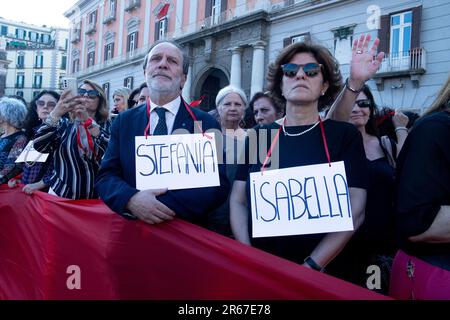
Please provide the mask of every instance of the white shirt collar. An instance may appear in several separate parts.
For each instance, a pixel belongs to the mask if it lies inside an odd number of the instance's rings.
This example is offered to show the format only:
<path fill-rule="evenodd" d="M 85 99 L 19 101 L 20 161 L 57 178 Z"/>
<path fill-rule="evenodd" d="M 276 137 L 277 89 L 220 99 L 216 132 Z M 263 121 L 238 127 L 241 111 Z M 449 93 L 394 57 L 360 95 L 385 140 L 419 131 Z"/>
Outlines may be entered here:
<path fill-rule="evenodd" d="M 170 102 L 164 105 L 160 106 L 154 103 L 150 100 L 150 109 L 151 113 L 155 108 L 160 107 L 164 108 L 170 112 L 171 114 L 175 116 L 176 115 L 178 111 L 180 106 L 181 100 L 180 96 L 179 96 Z"/>

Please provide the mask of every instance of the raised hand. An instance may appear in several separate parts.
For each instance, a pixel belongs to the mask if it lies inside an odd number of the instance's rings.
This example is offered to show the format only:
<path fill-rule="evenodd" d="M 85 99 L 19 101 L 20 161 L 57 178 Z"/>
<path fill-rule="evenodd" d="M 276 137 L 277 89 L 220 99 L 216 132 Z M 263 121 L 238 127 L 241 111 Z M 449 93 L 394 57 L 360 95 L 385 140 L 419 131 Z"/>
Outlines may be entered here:
<path fill-rule="evenodd" d="M 354 88 L 361 88 L 365 82 L 373 77 L 379 69 L 384 56 L 384 51 L 377 54 L 377 50 L 380 40 L 376 38 L 369 50 L 369 45 L 371 38 L 370 34 L 365 35 L 361 35 L 359 39 L 355 39 L 353 43 L 352 54 L 352 58 L 350 66 L 350 72 L 349 83 Z"/>
<path fill-rule="evenodd" d="M 77 97 L 73 97 L 71 92 L 69 88 L 62 93 L 62 94 L 54 109 L 52 110 L 51 115 L 57 118 L 61 117 L 68 112 L 71 112 L 78 102 L 76 101 Z"/>

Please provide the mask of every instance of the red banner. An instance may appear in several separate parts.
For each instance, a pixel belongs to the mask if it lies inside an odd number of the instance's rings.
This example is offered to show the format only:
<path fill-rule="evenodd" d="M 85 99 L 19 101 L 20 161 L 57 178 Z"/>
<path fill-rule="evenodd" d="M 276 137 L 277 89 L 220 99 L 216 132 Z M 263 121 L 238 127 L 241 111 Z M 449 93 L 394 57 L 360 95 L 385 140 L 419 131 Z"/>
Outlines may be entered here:
<path fill-rule="evenodd" d="M 18 189 L 9 190 L 3 185 L 0 189 L 0 299 L 175 299 L 179 300 L 210 299 L 386 299 L 386 297 L 324 274 L 319 273 L 178 219 L 158 225 L 148 225 L 140 221 L 128 221 L 109 210 L 101 201 L 93 200 L 70 201 L 39 192 L 29 196 Z"/>

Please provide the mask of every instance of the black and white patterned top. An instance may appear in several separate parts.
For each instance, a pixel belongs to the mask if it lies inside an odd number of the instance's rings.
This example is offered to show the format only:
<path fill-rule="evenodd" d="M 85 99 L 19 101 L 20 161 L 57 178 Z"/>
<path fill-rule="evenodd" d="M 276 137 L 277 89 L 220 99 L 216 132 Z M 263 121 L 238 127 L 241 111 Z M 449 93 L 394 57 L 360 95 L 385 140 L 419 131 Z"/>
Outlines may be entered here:
<path fill-rule="evenodd" d="M 40 127 L 34 139 L 34 147 L 38 152 L 53 153 L 54 159 L 54 171 L 53 175 L 50 179 L 50 187 L 58 196 L 70 199 L 93 199 L 98 198 L 94 188 L 95 177 L 100 166 L 100 162 L 106 150 L 109 139 L 111 122 L 107 121 L 99 124 L 101 133 L 97 138 L 93 138 L 95 153 L 89 157 L 88 155 L 80 153 L 77 143 L 77 125 L 73 122 L 66 118 L 62 118 L 59 122 L 57 126 L 49 126 L 47 123 Z"/>

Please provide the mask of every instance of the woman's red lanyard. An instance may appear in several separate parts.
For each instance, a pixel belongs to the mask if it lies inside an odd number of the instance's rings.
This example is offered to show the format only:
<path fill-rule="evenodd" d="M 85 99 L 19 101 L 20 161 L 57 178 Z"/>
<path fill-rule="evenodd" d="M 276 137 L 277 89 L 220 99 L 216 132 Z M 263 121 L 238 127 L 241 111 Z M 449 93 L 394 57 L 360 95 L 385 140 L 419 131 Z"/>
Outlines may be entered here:
<path fill-rule="evenodd" d="M 261 173 L 263 174 L 265 170 L 266 166 L 267 163 L 272 153 L 273 149 L 279 138 L 280 133 L 282 129 L 282 127 L 286 122 L 286 117 L 283 121 L 283 123 L 277 131 L 277 133 L 273 140 L 272 139 L 271 145 L 263 163 L 261 169 Z M 325 133 L 323 123 L 319 115 L 318 119 L 321 130 L 321 134 L 323 141 L 326 155 L 330 168 L 331 166 L 331 160 L 328 147 Z"/>
<path fill-rule="evenodd" d="M 82 125 L 86 133 L 86 136 L 88 143 L 89 148 L 92 152 L 95 158 L 97 157 L 93 141 L 92 136 L 90 133 L 88 128 L 92 125 L 93 120 L 94 119 L 90 118 L 89 119 L 82 123 Z M 78 126 L 76 133 L 76 136 L 77 144 L 84 152 L 86 155 L 89 151 L 85 149 L 81 141 L 80 131 Z"/>
<path fill-rule="evenodd" d="M 191 117 L 197 125 L 203 136 L 205 136 L 210 139 L 212 139 L 212 137 L 203 131 L 194 113 L 192 112 L 191 107 L 195 107 L 199 105 L 200 105 L 201 101 L 202 103 L 203 95 L 200 99 L 192 101 L 189 105 L 186 103 L 184 99 L 180 96 L 181 99 L 186 109 L 190 115 Z M 150 131 L 150 122 L 151 118 L 150 105 L 150 100 L 148 97 L 146 100 L 146 107 L 148 118 L 148 123 L 144 131 L 145 140 L 150 135 L 152 135 Z"/>

